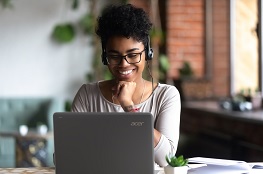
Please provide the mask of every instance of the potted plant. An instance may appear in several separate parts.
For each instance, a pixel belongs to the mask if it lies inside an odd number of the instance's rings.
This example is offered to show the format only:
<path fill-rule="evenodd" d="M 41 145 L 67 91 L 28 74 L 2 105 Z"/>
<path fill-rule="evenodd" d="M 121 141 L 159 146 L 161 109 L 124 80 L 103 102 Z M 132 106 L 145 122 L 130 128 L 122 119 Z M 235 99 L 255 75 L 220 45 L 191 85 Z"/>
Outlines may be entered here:
<path fill-rule="evenodd" d="M 194 73 L 191 65 L 189 61 L 184 61 L 181 68 L 179 70 L 179 77 L 178 79 L 174 79 L 174 85 L 176 86 L 180 93 L 181 99 L 181 101 L 185 101 L 186 100 L 188 95 L 190 95 L 186 92 L 188 91 L 186 86 L 188 86 L 187 84 L 191 83 L 191 82 L 193 79 Z"/>
<path fill-rule="evenodd" d="M 184 61 L 183 64 L 182 68 L 179 69 L 180 79 L 189 79 L 193 77 L 193 72 L 190 62 L 186 61 Z"/>
<path fill-rule="evenodd" d="M 176 155 L 172 155 L 170 156 L 166 156 L 166 160 L 168 164 L 168 165 L 164 167 L 165 174 L 187 174 L 188 168 L 187 163 L 188 165 L 188 159 L 185 159 L 182 154 L 178 157 L 174 156 Z"/>

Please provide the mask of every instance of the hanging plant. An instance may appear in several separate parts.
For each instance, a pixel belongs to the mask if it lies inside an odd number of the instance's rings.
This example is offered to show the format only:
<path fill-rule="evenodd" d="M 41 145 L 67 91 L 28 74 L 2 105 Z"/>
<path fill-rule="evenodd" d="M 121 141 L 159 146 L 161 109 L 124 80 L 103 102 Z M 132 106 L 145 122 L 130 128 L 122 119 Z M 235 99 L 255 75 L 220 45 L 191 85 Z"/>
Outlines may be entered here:
<path fill-rule="evenodd" d="M 164 37 L 164 32 L 160 29 L 154 28 L 150 31 L 151 41 L 152 42 L 159 45 L 163 43 Z"/>
<path fill-rule="evenodd" d="M 167 56 L 163 54 L 160 54 L 159 59 L 159 79 L 161 82 L 165 82 L 166 80 L 166 74 L 169 69 L 169 61 Z"/>
<path fill-rule="evenodd" d="M 75 33 L 74 28 L 71 23 L 68 23 L 64 24 L 59 24 L 55 26 L 53 32 L 52 31 L 52 36 L 54 40 L 60 43 L 66 43 L 71 42 L 75 37 Z"/>
<path fill-rule="evenodd" d="M 13 6 L 11 2 L 11 0 L 0 0 L 0 3 L 3 8 L 12 8 Z"/>
<path fill-rule="evenodd" d="M 84 33 L 89 34 L 93 32 L 94 30 L 94 24 L 95 26 L 94 22 L 94 18 L 92 14 L 89 13 L 85 15 L 81 18 L 80 23 L 80 25 L 84 32 Z"/>
<path fill-rule="evenodd" d="M 161 71 L 166 72 L 167 72 L 169 68 L 169 64 L 168 57 L 166 55 L 162 54 L 161 54 L 159 58 L 160 66 Z"/>
<path fill-rule="evenodd" d="M 73 0 L 72 3 L 71 9 L 72 8 L 74 10 L 78 8 L 79 6 L 79 0 Z"/>

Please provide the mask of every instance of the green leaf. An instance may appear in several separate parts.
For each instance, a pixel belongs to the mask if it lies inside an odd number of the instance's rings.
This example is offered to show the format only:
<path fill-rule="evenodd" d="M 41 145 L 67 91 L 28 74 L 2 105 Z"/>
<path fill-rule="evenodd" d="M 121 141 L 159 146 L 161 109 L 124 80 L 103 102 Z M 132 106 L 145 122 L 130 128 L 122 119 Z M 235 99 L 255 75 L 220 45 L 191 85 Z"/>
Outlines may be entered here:
<path fill-rule="evenodd" d="M 72 5 L 72 9 L 74 9 L 74 10 L 78 8 L 79 6 L 79 0 L 73 0 Z"/>
<path fill-rule="evenodd" d="M 0 0 L 0 4 L 1 4 L 3 8 L 12 8 L 13 6 L 11 2 L 11 0 Z"/>
<path fill-rule="evenodd" d="M 168 157 L 166 154 L 166 157 L 165 157 L 168 164 L 173 167 L 186 166 L 188 163 L 188 159 L 183 159 L 185 158 L 181 155 L 178 157 L 174 156 L 176 155 Z"/>
<path fill-rule="evenodd" d="M 169 68 L 169 64 L 168 57 L 165 55 L 161 54 L 159 58 L 160 66 L 162 71 L 167 72 Z"/>
<path fill-rule="evenodd" d="M 86 14 L 81 18 L 80 23 L 80 25 L 84 31 L 85 33 L 89 34 L 94 32 L 94 27 L 95 29 L 94 25 L 95 27 L 94 20 L 94 16 L 91 14 Z"/>
<path fill-rule="evenodd" d="M 181 78 L 188 78 L 193 76 L 193 71 L 191 66 L 189 62 L 187 61 L 185 61 L 184 60 L 183 65 L 181 69 L 179 69 L 180 77 Z"/>
<path fill-rule="evenodd" d="M 72 25 L 68 23 L 69 24 L 60 24 L 56 26 L 55 27 L 52 33 L 52 35 L 53 39 L 60 43 L 65 43 L 70 42 L 74 39 L 75 35 L 75 33 L 74 29 Z"/>

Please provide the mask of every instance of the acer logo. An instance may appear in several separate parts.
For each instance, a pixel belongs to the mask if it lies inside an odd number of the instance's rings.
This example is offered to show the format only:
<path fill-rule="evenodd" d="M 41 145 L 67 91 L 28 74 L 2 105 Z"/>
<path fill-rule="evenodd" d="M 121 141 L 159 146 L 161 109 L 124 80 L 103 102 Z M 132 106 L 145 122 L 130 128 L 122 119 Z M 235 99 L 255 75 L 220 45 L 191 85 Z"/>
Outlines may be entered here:
<path fill-rule="evenodd" d="M 144 122 L 131 122 L 131 126 L 142 126 Z"/>

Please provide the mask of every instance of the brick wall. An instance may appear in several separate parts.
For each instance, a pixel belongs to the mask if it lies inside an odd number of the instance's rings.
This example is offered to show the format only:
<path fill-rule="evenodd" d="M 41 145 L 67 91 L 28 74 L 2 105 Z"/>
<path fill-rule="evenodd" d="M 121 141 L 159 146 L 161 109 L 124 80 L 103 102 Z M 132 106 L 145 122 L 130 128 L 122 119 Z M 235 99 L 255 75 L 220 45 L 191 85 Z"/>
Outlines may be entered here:
<path fill-rule="evenodd" d="M 181 66 L 183 61 L 189 61 L 191 64 L 194 71 L 194 76 L 197 78 L 205 78 L 207 74 L 205 70 L 208 65 L 211 69 L 211 74 L 208 75 L 211 87 L 212 97 L 224 97 L 229 96 L 230 92 L 230 29 L 229 24 L 230 20 L 229 9 L 229 0 L 213 0 L 212 3 L 212 44 L 212 59 L 210 64 L 206 64 L 206 60 L 211 57 L 206 57 L 205 48 L 207 43 L 205 42 L 206 36 L 206 28 L 205 17 L 206 13 L 205 8 L 205 0 L 169 0 L 167 4 L 167 54 L 170 60 L 171 66 L 169 73 L 169 77 L 175 79 L 179 78 L 179 73 L 178 71 Z"/>
<path fill-rule="evenodd" d="M 204 0 L 169 0 L 167 4 L 167 54 L 170 60 L 171 67 L 168 74 L 170 78 L 174 79 L 179 77 L 178 69 L 181 68 L 183 61 L 189 61 L 194 71 L 194 75 L 197 77 L 203 77 L 204 73 L 204 26 Z"/>
<path fill-rule="evenodd" d="M 166 0 L 166 53 L 169 58 L 170 66 L 168 77 L 172 79 L 179 79 L 179 69 L 181 68 L 184 61 L 189 61 L 193 69 L 195 77 L 201 79 L 207 77 L 206 70 L 205 72 L 206 66 L 211 67 L 211 73 L 208 80 L 211 86 L 212 94 L 213 97 L 224 97 L 229 96 L 230 92 L 230 40 L 229 33 L 230 35 L 229 23 L 230 19 L 229 14 L 229 0 L 213 0 L 212 5 L 212 47 L 212 56 L 211 64 L 206 64 L 206 59 L 207 59 L 205 50 L 206 42 L 206 28 L 205 17 L 206 13 L 205 8 L 205 0 Z M 149 6 L 150 1 L 146 0 L 130 0 L 129 2 L 135 5 L 143 8 L 150 13 Z"/>

